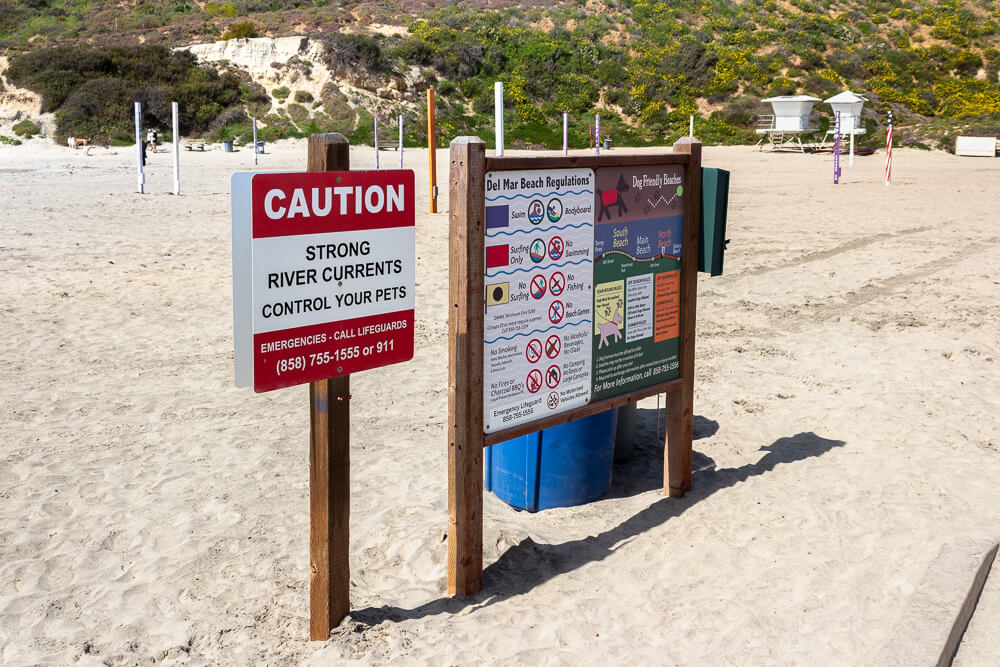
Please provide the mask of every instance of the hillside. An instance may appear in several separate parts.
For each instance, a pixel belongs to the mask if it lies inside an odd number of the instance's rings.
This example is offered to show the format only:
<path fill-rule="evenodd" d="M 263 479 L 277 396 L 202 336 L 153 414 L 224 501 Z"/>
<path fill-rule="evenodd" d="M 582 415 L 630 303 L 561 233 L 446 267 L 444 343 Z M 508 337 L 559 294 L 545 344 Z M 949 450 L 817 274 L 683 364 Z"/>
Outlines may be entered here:
<path fill-rule="evenodd" d="M 43 107 L 56 113 L 59 135 L 89 136 L 110 141 L 128 141 L 128 110 L 81 110 L 71 95 L 96 77 L 115 79 L 113 100 L 158 99 L 200 86 L 199 97 L 185 106 L 187 132 L 246 140 L 249 113 L 262 117 L 269 138 L 336 129 L 359 141 L 370 140 L 371 112 L 386 120 L 408 112 L 408 142 L 422 142 L 423 90 L 434 86 L 438 97 L 438 123 L 443 139 L 470 132 L 491 139 L 493 81 L 503 81 L 507 92 L 509 139 L 520 144 L 556 147 L 560 142 L 560 112 L 569 111 L 574 144 L 585 143 L 594 112 L 601 112 L 604 132 L 619 145 L 669 141 L 686 131 L 688 115 L 698 116 L 698 136 L 711 144 L 750 142 L 753 115 L 768 111 L 758 100 L 772 95 L 806 93 L 823 98 L 848 88 L 869 97 L 864 119 L 871 143 L 878 145 L 886 113 L 891 108 L 897 117 L 897 142 L 944 148 L 956 132 L 1000 134 L 1000 9 L 992 0 L 748 1 L 682 0 L 669 4 L 652 0 L 596 0 L 540 3 L 526 10 L 521 2 L 486 0 L 443 7 L 431 0 L 326 4 L 324 0 L 238 0 L 234 2 L 127 2 L 117 5 L 85 1 L 0 0 L 0 42 L 11 62 L 7 78 L 44 96 Z M 49 49 L 63 44 L 94 55 L 117 49 L 119 66 L 128 59 L 163 58 L 164 49 L 202 42 L 213 43 L 190 51 L 214 65 L 212 74 L 181 73 L 198 65 L 176 55 L 174 76 L 157 80 L 131 79 L 116 68 L 80 70 L 74 57 L 52 58 Z M 220 37 L 284 37 L 308 35 L 294 50 L 265 63 L 266 42 L 240 39 L 234 47 L 214 44 Z M 253 70 L 220 53 L 258 48 L 263 49 Z M 822 127 L 829 123 L 825 104 L 816 106 Z M 88 122 L 88 113 L 102 115 L 101 123 Z M 163 122 L 156 112 L 148 122 Z M 58 103 L 52 97 L 59 80 Z"/>

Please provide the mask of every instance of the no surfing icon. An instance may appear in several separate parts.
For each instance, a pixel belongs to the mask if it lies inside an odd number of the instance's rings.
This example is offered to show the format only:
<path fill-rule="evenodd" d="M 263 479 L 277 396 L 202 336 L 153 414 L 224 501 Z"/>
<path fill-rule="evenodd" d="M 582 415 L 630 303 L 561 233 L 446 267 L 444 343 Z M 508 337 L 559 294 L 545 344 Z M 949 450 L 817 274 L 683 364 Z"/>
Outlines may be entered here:
<path fill-rule="evenodd" d="M 535 299 L 541 299 L 546 294 L 546 281 L 544 277 L 545 276 L 537 275 L 531 279 L 530 286 L 530 290 L 531 296 Z"/>

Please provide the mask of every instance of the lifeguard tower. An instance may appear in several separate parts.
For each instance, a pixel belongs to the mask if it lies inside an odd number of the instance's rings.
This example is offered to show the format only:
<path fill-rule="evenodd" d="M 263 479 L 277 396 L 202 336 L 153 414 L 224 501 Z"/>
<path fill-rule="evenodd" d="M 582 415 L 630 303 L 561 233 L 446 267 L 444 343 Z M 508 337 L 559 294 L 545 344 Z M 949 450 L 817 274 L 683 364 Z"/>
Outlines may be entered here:
<path fill-rule="evenodd" d="M 824 136 L 823 145 L 835 132 L 835 121 L 837 112 L 840 112 L 840 133 L 842 137 L 849 136 L 853 152 L 854 135 L 861 135 L 866 133 L 866 129 L 861 126 L 861 115 L 866 98 L 847 90 L 823 101 L 830 104 L 834 117 L 828 130 Z"/>
<path fill-rule="evenodd" d="M 805 152 L 801 140 L 801 135 L 815 132 L 817 128 L 809 128 L 809 120 L 814 104 L 820 99 L 807 95 L 773 97 L 761 100 L 771 104 L 774 113 L 758 116 L 755 132 L 762 137 L 756 144 L 762 151 L 765 141 L 774 151 L 795 140 L 800 151 Z"/>

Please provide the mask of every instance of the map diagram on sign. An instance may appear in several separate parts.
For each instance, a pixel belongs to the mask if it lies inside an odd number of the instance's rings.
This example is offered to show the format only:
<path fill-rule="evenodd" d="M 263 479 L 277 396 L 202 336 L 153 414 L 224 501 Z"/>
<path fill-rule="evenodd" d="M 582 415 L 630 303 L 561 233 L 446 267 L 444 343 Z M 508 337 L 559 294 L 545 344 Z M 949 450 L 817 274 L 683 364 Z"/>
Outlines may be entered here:
<path fill-rule="evenodd" d="M 591 395 L 591 358 L 593 317 L 594 173 L 590 168 L 488 172 L 486 176 L 486 214 L 484 356 L 484 431 L 494 432 L 587 404 Z"/>
<path fill-rule="evenodd" d="M 594 238 L 594 319 L 592 338 L 594 401 L 668 380 L 676 376 L 679 345 L 679 284 L 684 198 L 683 168 L 677 165 L 602 167 L 595 172 L 595 206 L 597 210 Z"/>

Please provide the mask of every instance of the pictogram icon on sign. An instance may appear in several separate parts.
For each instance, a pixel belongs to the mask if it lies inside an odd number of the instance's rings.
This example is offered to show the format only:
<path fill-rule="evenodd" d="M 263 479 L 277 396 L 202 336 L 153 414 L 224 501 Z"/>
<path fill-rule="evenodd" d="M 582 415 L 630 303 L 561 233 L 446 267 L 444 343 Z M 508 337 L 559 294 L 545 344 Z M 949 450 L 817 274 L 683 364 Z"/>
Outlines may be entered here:
<path fill-rule="evenodd" d="M 537 369 L 532 369 L 529 373 L 526 379 L 526 388 L 531 393 L 537 393 L 541 388 L 543 381 L 541 372 Z"/>
<path fill-rule="evenodd" d="M 545 380 L 547 386 L 551 389 L 553 389 L 557 387 L 561 379 L 561 370 L 559 366 L 555 365 L 551 365 L 546 371 Z"/>
<path fill-rule="evenodd" d="M 540 275 L 536 275 L 531 279 L 530 288 L 531 296 L 536 299 L 542 298 L 546 292 L 546 282 L 544 276 Z"/>
<path fill-rule="evenodd" d="M 559 393 L 555 391 L 549 393 L 547 400 L 547 406 L 550 410 L 556 408 L 559 404 L 560 400 Z"/>
<path fill-rule="evenodd" d="M 550 305 L 548 311 L 548 316 L 551 323 L 558 324 L 564 318 L 565 311 L 563 303 L 559 300 L 555 300 Z"/>
<path fill-rule="evenodd" d="M 539 238 L 532 240 L 529 249 L 529 254 L 530 258 L 534 263 L 538 263 L 544 260 L 546 252 L 546 246 L 543 240 Z"/>
<path fill-rule="evenodd" d="M 559 296 L 563 291 L 566 284 L 566 280 L 564 274 L 561 272 L 557 271 L 550 276 L 549 281 L 549 290 L 553 296 Z"/>
<path fill-rule="evenodd" d="M 525 355 L 529 363 L 536 363 L 542 357 L 542 345 L 539 339 L 531 339 L 526 346 L 525 351 Z"/>
<path fill-rule="evenodd" d="M 552 222 L 558 222 L 563 213 L 563 205 L 560 199 L 554 198 L 548 202 L 546 212 L 548 219 Z"/>
<path fill-rule="evenodd" d="M 557 357 L 561 350 L 561 338 L 557 335 L 553 334 L 548 337 L 545 344 L 545 353 L 547 357 L 551 359 Z"/>
<path fill-rule="evenodd" d="M 531 223 L 537 225 L 542 221 L 545 215 L 545 207 L 542 201 L 537 199 L 532 201 L 529 205 L 527 213 L 528 213 L 528 217 Z"/>
<path fill-rule="evenodd" d="M 564 240 L 559 236 L 555 236 L 548 242 L 548 253 L 551 260 L 558 260 L 563 256 L 564 250 Z"/>

